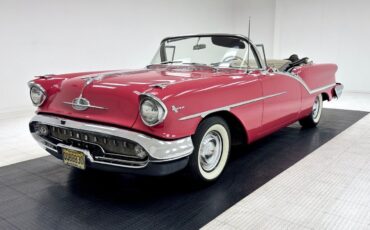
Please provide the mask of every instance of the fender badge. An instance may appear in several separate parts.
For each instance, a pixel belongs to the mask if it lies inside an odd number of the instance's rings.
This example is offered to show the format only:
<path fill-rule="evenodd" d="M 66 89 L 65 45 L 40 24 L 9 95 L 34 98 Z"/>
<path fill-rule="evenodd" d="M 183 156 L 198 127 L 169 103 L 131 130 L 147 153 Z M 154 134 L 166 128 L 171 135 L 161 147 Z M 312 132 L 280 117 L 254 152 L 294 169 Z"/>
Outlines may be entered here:
<path fill-rule="evenodd" d="M 178 111 L 184 109 L 185 107 L 186 106 L 181 106 L 175 107 L 177 106 L 172 105 L 172 111 L 176 113 L 180 112 Z"/>

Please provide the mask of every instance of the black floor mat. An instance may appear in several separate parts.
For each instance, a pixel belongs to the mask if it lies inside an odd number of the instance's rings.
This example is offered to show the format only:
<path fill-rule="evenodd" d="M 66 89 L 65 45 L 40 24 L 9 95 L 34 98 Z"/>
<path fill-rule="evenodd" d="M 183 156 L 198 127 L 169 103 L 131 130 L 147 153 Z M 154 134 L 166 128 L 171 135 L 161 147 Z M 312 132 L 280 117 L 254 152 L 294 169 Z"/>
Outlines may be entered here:
<path fill-rule="evenodd" d="M 335 136 L 367 114 L 363 112 L 325 109 L 319 128 L 303 130 L 298 124 L 294 124 L 272 135 L 249 146 L 244 146 L 233 149 L 231 158 L 223 175 L 216 183 L 203 187 L 194 186 L 182 173 L 164 177 L 151 177 L 115 174 L 100 172 L 88 172 L 71 169 L 52 157 L 45 157 L 0 168 L 0 229 L 137 229 L 195 229 L 201 227 L 246 196 Z"/>

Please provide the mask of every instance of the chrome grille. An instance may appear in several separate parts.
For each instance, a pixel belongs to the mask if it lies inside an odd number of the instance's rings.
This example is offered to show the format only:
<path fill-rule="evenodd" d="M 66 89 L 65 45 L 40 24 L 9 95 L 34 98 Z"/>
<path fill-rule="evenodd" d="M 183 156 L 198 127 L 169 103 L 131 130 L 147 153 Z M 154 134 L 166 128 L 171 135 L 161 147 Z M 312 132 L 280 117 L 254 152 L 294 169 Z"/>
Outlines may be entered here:
<path fill-rule="evenodd" d="M 94 159 L 94 160 L 109 163 L 132 165 L 143 164 L 148 161 L 148 154 L 139 144 L 123 138 L 112 136 L 81 130 L 73 129 L 66 127 L 59 127 L 46 125 L 48 130 L 47 135 L 39 135 L 55 144 L 61 143 L 79 148 L 88 150 Z M 31 125 L 34 132 L 38 132 L 40 126 L 46 127 L 45 125 L 34 123 L 36 124 Z"/>

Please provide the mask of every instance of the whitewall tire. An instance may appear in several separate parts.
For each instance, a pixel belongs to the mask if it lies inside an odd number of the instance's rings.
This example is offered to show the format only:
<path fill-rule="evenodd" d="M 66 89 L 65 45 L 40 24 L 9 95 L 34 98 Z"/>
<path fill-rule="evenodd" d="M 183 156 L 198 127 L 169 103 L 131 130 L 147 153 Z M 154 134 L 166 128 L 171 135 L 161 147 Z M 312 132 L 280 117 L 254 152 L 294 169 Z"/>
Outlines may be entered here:
<path fill-rule="evenodd" d="M 214 181 L 220 176 L 224 169 L 228 159 L 230 148 L 230 132 L 227 124 L 222 118 L 218 117 L 211 117 L 202 121 L 193 137 L 194 151 L 192 155 L 190 156 L 189 167 L 192 178 L 193 177 L 198 181 L 207 182 Z"/>
<path fill-rule="evenodd" d="M 319 94 L 315 99 L 313 103 L 312 110 L 309 116 L 306 117 L 300 120 L 299 123 L 300 123 L 302 127 L 309 128 L 317 126 L 320 121 L 322 113 L 323 105 L 323 99 L 321 94 Z"/>

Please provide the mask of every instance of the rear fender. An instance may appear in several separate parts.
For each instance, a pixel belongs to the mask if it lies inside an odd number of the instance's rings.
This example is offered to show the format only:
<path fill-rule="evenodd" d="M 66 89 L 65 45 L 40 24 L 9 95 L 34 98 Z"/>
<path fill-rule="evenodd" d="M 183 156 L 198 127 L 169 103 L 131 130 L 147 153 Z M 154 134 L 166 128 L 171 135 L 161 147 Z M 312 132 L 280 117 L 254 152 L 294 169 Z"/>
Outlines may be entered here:
<path fill-rule="evenodd" d="M 309 93 L 312 94 L 312 93 L 315 89 L 322 88 L 320 87 L 331 85 L 336 83 L 335 76 L 335 74 L 338 68 L 337 65 L 333 64 L 311 64 L 295 68 L 292 72 L 293 73 L 298 75 L 306 84 L 308 88 Z"/>
<path fill-rule="evenodd" d="M 297 67 L 292 70 L 292 73 L 298 76 L 302 79 L 304 83 L 302 89 L 302 99 L 301 116 L 307 115 L 311 110 L 312 105 L 315 98 L 318 94 L 322 94 L 324 98 L 329 101 L 334 97 L 333 91 L 336 84 L 335 74 L 337 70 L 337 65 L 333 64 L 310 64 L 298 67 Z"/>

